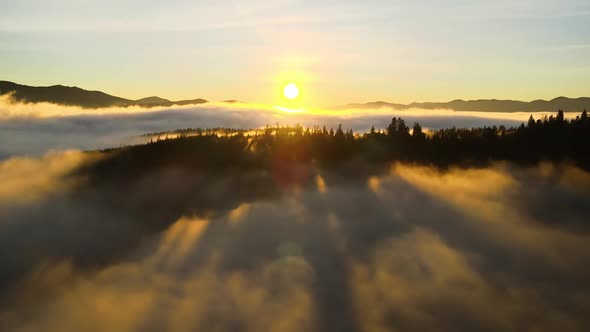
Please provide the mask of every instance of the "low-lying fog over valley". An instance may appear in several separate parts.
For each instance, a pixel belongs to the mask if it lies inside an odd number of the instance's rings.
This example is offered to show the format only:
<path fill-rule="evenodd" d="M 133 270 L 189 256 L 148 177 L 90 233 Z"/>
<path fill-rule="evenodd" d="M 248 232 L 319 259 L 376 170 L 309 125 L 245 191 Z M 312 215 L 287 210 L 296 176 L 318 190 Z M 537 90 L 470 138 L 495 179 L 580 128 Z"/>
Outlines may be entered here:
<path fill-rule="evenodd" d="M 533 167 L 519 167 L 503 162 L 480 168 L 436 168 L 395 163 L 381 173 L 351 176 L 312 167 L 296 184 L 285 185 L 273 171 L 209 172 L 180 166 L 142 171 L 120 183 L 107 177 L 96 183 L 83 169 L 105 157 L 99 153 L 53 152 L 38 158 L 11 158 L 0 163 L 0 295 L 0 329 L 4 331 L 183 331 L 206 330 L 229 331 L 382 331 L 388 330 L 585 331 L 588 326 L 590 262 L 588 218 L 590 211 L 590 173 L 566 164 L 543 163 Z"/>
<path fill-rule="evenodd" d="M 335 130 L 340 124 L 360 134 L 368 132 L 373 125 L 380 131 L 394 117 L 403 117 L 410 126 L 417 121 L 426 129 L 465 128 L 488 126 L 515 127 L 528 120 L 531 114 L 537 119 L 555 112 L 490 112 L 456 111 L 445 109 L 418 109 L 412 108 L 400 110 L 376 105 L 373 109 L 368 106 L 340 109 L 293 109 L 264 105 L 237 103 L 210 103 L 199 105 L 142 108 L 138 106 L 91 109 L 45 103 L 14 103 L 8 96 L 0 97 L 0 148 L 0 160 L 15 155 L 40 156 L 51 150 L 76 149 L 91 150 L 145 143 L 150 140 L 143 134 L 171 131 L 188 128 L 213 128 L 262 129 L 267 125 L 294 125 L 299 124 L 305 127 L 324 125 Z M 566 118 L 574 118 L 581 113 L 566 112 Z"/>
<path fill-rule="evenodd" d="M 0 312 L 0 331 L 435 331 L 586 331 L 590 323 L 590 227 L 590 178 L 588 159 L 579 153 L 587 143 L 571 137 L 587 137 L 588 114 L 533 114 L 539 121 L 528 121 L 530 114 L 433 110 L 351 109 L 335 111 L 294 111 L 259 105 L 216 103 L 183 107 L 86 109 L 48 104 L 1 104 L 0 109 Z M 195 129 L 195 136 L 166 133 L 181 128 L 217 128 L 235 128 L 231 135 Z M 411 131 L 412 122 L 421 122 L 427 134 Z M 488 129 L 444 131 L 447 127 L 474 128 L 484 126 Z M 547 143 L 546 148 L 521 145 L 530 141 Z"/>
<path fill-rule="evenodd" d="M 204 1 L 100 0 L 0 1 L 0 332 L 590 332 L 590 51 L 590 0 L 392 0 L 226 0 Z"/>

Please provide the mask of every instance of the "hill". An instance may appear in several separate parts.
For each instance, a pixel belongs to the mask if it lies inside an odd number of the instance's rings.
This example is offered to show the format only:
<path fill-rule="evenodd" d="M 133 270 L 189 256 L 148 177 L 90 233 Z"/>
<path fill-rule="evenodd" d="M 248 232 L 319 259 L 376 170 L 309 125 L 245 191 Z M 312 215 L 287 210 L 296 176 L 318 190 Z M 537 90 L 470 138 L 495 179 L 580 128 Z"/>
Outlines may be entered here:
<path fill-rule="evenodd" d="M 338 109 L 352 108 L 363 109 L 388 108 L 403 110 L 414 108 L 427 109 L 449 109 L 455 111 L 501 112 L 554 112 L 560 109 L 566 112 L 575 112 L 579 113 L 586 109 L 590 109 L 590 98 L 586 97 L 576 98 L 559 97 L 548 101 L 544 100 L 536 100 L 529 102 L 510 100 L 484 99 L 476 100 L 455 100 L 448 102 L 416 102 L 409 104 L 405 104 L 391 103 L 382 101 L 359 104 L 352 104 L 336 107 Z"/>
<path fill-rule="evenodd" d="M 91 91 L 82 89 L 78 87 L 71 87 L 60 85 L 41 87 L 28 86 L 6 81 L 0 81 L 0 95 L 11 94 L 11 99 L 16 102 L 31 103 L 46 102 L 63 105 L 76 106 L 88 108 L 140 106 L 145 107 L 162 107 L 203 104 L 209 102 L 204 99 L 196 99 L 173 101 L 155 96 L 134 100 L 110 95 L 100 91 Z M 448 102 L 416 102 L 408 104 L 394 103 L 382 101 L 350 104 L 342 106 L 333 107 L 333 109 L 345 109 L 349 108 L 364 109 L 387 108 L 405 110 L 413 108 L 426 109 L 447 109 L 455 111 L 502 112 L 554 112 L 560 109 L 566 112 L 573 112 L 580 113 L 584 110 L 590 109 L 590 98 L 586 97 L 574 98 L 558 97 L 551 100 L 536 100 L 529 102 L 514 100 L 482 99 L 476 100 L 463 100 L 459 99 Z M 227 100 L 231 103 L 238 102 L 233 100 Z"/>
<path fill-rule="evenodd" d="M 44 87 L 36 87 L 18 84 L 13 82 L 5 81 L 0 81 L 0 95 L 10 94 L 13 101 L 17 102 L 30 103 L 47 102 L 61 105 L 76 106 L 84 108 L 98 108 L 120 106 L 118 107 L 139 106 L 148 107 L 201 104 L 207 103 L 207 100 L 201 99 L 174 101 L 153 96 L 137 100 L 133 100 L 110 95 L 100 91 L 92 91 L 86 90 L 76 87 L 70 87 L 61 85 L 57 85 Z"/>

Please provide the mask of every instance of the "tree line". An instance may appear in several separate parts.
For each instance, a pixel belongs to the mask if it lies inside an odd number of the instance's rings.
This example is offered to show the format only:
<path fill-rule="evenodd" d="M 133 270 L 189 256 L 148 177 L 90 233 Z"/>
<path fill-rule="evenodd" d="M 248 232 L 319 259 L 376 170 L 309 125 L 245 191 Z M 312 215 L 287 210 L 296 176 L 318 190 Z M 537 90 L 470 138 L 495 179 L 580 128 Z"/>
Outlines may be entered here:
<path fill-rule="evenodd" d="M 272 167 L 278 162 L 285 164 L 312 164 L 322 167 L 337 168 L 351 161 L 373 163 L 389 163 L 395 161 L 411 162 L 445 167 L 452 165 L 481 165 L 494 161 L 508 161 L 521 164 L 532 164 L 544 161 L 564 161 L 573 163 L 584 169 L 590 170 L 590 120 L 586 111 L 571 120 L 565 119 L 563 111 L 558 111 L 556 115 L 535 119 L 531 116 L 527 122 L 517 127 L 489 126 L 474 128 L 450 128 L 425 131 L 419 123 L 414 123 L 411 128 L 404 119 L 395 116 L 387 125 L 377 129 L 373 126 L 368 133 L 359 134 L 339 126 L 335 129 L 324 126 L 304 127 L 300 125 L 290 126 L 269 126 L 254 133 L 238 129 L 222 128 L 208 129 L 192 128 L 193 136 L 182 135 L 172 139 L 151 141 L 147 144 L 108 150 L 104 152 L 117 152 L 100 164 L 96 170 L 134 172 L 153 167 L 163 167 L 174 165 L 218 171 L 232 169 L 265 168 Z"/>

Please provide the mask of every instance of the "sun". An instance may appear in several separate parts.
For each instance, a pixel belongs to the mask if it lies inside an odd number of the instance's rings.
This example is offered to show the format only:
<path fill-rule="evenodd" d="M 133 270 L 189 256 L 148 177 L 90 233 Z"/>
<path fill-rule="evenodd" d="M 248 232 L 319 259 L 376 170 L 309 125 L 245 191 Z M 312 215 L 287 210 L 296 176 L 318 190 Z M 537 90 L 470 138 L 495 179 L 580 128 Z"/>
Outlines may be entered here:
<path fill-rule="evenodd" d="M 289 83 L 284 87 L 283 92 L 284 97 L 290 100 L 294 100 L 295 99 L 299 96 L 300 92 L 300 90 L 296 84 L 294 83 Z"/>

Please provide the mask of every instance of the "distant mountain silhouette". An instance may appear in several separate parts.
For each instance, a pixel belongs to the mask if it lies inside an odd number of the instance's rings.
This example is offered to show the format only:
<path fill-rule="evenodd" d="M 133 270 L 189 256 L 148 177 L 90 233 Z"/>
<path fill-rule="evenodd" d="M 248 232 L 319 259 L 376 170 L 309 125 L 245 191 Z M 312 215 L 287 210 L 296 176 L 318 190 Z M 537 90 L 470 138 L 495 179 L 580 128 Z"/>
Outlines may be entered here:
<path fill-rule="evenodd" d="M 465 100 L 455 100 L 448 102 L 428 102 L 405 104 L 399 104 L 380 101 L 361 104 L 351 104 L 336 107 L 336 109 L 356 108 L 361 109 L 388 108 L 406 110 L 411 108 L 430 109 L 448 109 L 456 111 L 502 112 L 554 112 L 560 109 L 566 112 L 581 112 L 584 110 L 590 110 L 590 98 L 584 97 L 575 99 L 564 97 L 559 97 L 549 101 L 543 100 L 536 100 L 529 102 L 510 100 L 486 99 L 463 101 Z"/>
<path fill-rule="evenodd" d="M 150 105 L 160 105 L 163 103 L 170 103 L 170 100 L 165 99 L 155 96 L 150 96 L 152 97 L 148 97 L 140 99 L 135 101 L 136 104 L 144 106 L 145 105 L 149 106 Z"/>
<path fill-rule="evenodd" d="M 63 105 L 76 106 L 87 108 L 95 108 L 119 106 L 119 107 L 136 106 L 150 107 L 201 104 L 209 102 L 203 99 L 172 101 L 154 96 L 136 100 L 127 99 L 110 95 L 99 91 L 90 91 L 75 87 L 70 87 L 59 85 L 44 87 L 37 87 L 22 85 L 7 81 L 0 81 L 0 95 L 11 94 L 11 99 L 16 102 L 31 103 L 45 102 Z"/>
<path fill-rule="evenodd" d="M 166 107 L 177 105 L 193 105 L 207 103 L 206 99 L 198 99 L 173 101 L 155 96 L 134 100 L 114 96 L 98 91 L 90 91 L 75 87 L 59 85 L 44 87 L 36 87 L 19 84 L 7 81 L 0 81 L 0 95 L 10 94 L 13 101 L 18 102 L 31 103 L 46 102 L 63 105 L 77 106 L 85 108 L 95 108 L 119 106 Z M 544 100 L 536 100 L 529 102 L 510 100 L 484 99 L 476 100 L 455 100 L 448 102 L 425 102 L 406 104 L 393 103 L 381 101 L 351 104 L 336 107 L 332 109 L 344 109 L 351 108 L 364 109 L 387 108 L 405 110 L 413 108 L 428 109 L 448 109 L 456 111 L 503 112 L 554 112 L 560 109 L 566 112 L 581 112 L 585 110 L 590 110 L 590 98 L 586 97 L 576 98 L 559 97 L 548 101 Z M 225 103 L 238 103 L 238 100 L 226 100 Z"/>

